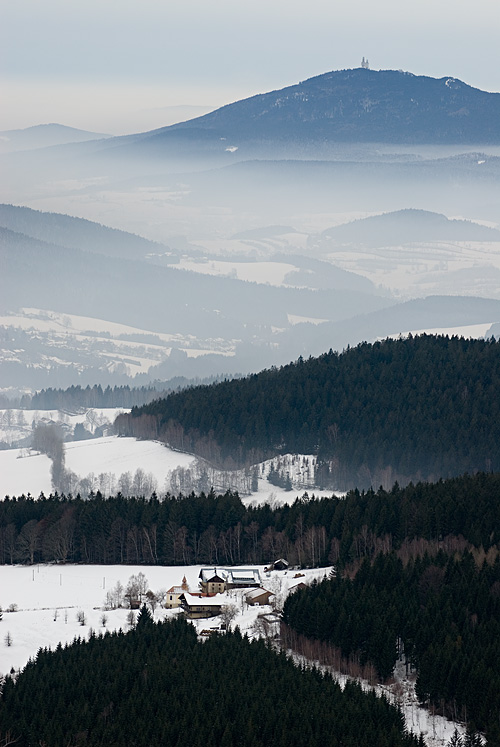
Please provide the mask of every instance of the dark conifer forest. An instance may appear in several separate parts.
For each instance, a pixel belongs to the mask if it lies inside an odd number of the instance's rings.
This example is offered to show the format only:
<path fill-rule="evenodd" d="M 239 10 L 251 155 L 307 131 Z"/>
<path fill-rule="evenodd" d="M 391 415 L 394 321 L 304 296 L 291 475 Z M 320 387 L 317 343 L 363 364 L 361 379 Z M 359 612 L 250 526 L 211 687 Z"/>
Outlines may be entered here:
<path fill-rule="evenodd" d="M 480 473 L 433 483 L 411 484 L 403 488 L 396 485 L 390 490 L 350 491 L 345 497 L 319 498 L 305 494 L 292 503 L 271 508 L 268 504 L 245 507 L 236 493 L 198 495 L 126 498 L 121 495 L 105 498 L 98 493 L 87 499 L 56 494 L 36 499 L 24 496 L 8 498 L 0 502 L 0 564 L 47 562 L 75 562 L 109 564 L 137 563 L 168 565 L 198 563 L 222 564 L 267 563 L 285 555 L 291 564 L 309 566 L 342 565 L 394 549 L 402 553 L 433 552 L 446 547 L 451 552 L 481 547 L 487 552 L 500 546 L 500 473 Z"/>
<path fill-rule="evenodd" d="M 371 563 L 367 557 L 353 578 L 346 576 L 324 581 L 306 590 L 299 590 L 286 600 L 283 616 L 284 622 L 299 633 L 313 639 L 326 641 L 339 649 L 344 657 L 357 657 L 361 665 L 371 662 L 382 679 L 390 676 L 399 658 L 404 658 L 417 671 L 416 692 L 421 702 L 430 704 L 451 718 L 472 721 L 478 728 L 498 734 L 498 715 L 500 711 L 500 564 L 497 553 L 478 567 L 471 552 L 450 556 L 442 551 L 433 557 L 427 555 L 409 559 L 405 565 L 396 552 L 380 555 Z"/>
<path fill-rule="evenodd" d="M 325 660 L 351 673 L 358 671 L 382 680 L 390 678 L 398 661 L 416 676 L 416 692 L 421 702 L 449 717 L 463 720 L 486 733 L 489 744 L 498 744 L 500 703 L 500 473 L 479 473 L 431 483 L 420 483 L 386 490 L 351 491 L 343 498 L 316 498 L 306 494 L 291 505 L 245 507 L 236 493 L 138 498 L 90 496 L 90 500 L 63 496 L 6 498 L 0 505 L 0 563 L 50 561 L 54 562 L 187 564 L 207 562 L 217 564 L 268 563 L 282 555 L 298 566 L 335 566 L 335 576 L 290 595 L 284 606 L 282 632 L 283 644 L 318 658 L 318 647 L 331 651 Z M 103 656 L 108 640 L 129 646 L 127 636 L 106 636 L 53 656 L 74 656 L 76 651 L 94 651 Z M 110 712 L 123 706 L 115 701 L 90 707 L 96 729 L 112 728 Z M 38 676 L 52 655 L 44 652 L 20 679 Z M 336 733 L 327 744 L 351 744 Z M 202 651 L 209 652 L 212 646 L 249 645 L 210 642 Z M 203 734 L 208 744 L 219 743 L 211 731 Z M 88 720 L 82 719 L 80 732 L 88 736 Z M 16 688 L 7 683 L 4 696 L 10 698 Z M 223 743 L 234 744 L 232 731 Z M 379 741 L 380 745 L 407 743 Z M 138 687 L 129 674 L 130 687 Z"/>
<path fill-rule="evenodd" d="M 435 480 L 468 472 L 500 470 L 500 342 L 424 335 L 357 346 L 340 354 L 333 352 L 239 379 L 205 387 L 191 388 L 151 403 L 118 418 L 117 425 L 120 434 L 163 440 L 175 447 L 194 452 L 216 464 L 228 466 L 251 464 L 282 453 L 318 454 L 320 461 L 317 484 L 338 489 L 423 480 Z"/>
<path fill-rule="evenodd" d="M 261 744 L 288 747 L 417 747 L 424 742 L 406 732 L 403 717 L 400 711 L 372 693 L 363 693 L 359 685 L 350 682 L 343 691 L 333 679 L 315 670 L 302 670 L 283 654 L 278 655 L 261 641 L 250 641 L 237 631 L 198 642 L 194 628 L 182 620 L 156 624 L 143 612 L 132 632 L 98 635 L 51 651 L 41 650 L 16 679 L 7 678 L 0 698 L 0 734 L 7 735 L 21 747 L 32 745 L 131 745 L 149 747 L 156 745 L 188 745 L 192 747 L 256 747 Z"/>

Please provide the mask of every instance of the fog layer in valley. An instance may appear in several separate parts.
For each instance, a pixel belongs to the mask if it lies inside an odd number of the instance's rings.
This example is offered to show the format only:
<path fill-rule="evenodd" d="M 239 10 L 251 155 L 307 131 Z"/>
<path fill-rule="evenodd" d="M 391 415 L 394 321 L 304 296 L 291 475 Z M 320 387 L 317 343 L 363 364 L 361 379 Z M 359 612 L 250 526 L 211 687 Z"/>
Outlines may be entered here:
<path fill-rule="evenodd" d="M 498 94 L 484 94 L 452 78 L 438 80 L 385 71 L 356 70 L 319 76 L 295 87 L 245 100 L 182 124 L 138 135 L 110 138 L 51 125 L 10 134 L 10 145 L 0 157 L 0 245 L 3 265 L 0 332 L 2 339 L 1 374 L 4 391 L 79 384 L 146 383 L 153 379 L 244 373 L 379 337 L 419 330 L 483 325 L 484 331 L 500 320 L 500 202 L 500 138 L 489 118 L 496 116 Z M 484 122 L 454 116 L 459 103 L 480 108 Z M 421 98 L 419 119 L 395 93 L 396 89 Z M 385 110 L 394 118 L 390 128 L 382 125 Z M 345 106 L 339 115 L 339 95 Z"/>

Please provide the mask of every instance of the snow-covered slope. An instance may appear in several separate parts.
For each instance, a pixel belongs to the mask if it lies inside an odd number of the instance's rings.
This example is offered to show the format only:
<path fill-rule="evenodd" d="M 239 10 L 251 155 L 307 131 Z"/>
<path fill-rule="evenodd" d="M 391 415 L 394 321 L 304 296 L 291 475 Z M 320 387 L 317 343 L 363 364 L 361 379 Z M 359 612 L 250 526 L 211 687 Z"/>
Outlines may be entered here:
<path fill-rule="evenodd" d="M 47 495 L 51 492 L 51 461 L 48 456 L 24 449 L 11 449 L 0 452 L 0 498 L 2 499 L 6 496 L 18 496 L 29 493 L 36 497 L 42 492 Z"/>
<path fill-rule="evenodd" d="M 88 488 L 95 490 L 99 489 L 108 496 L 119 488 L 118 481 L 122 475 L 126 475 L 132 484 L 138 470 L 143 477 L 148 476 L 150 485 L 155 489 L 163 490 L 166 477 L 171 471 L 180 467 L 188 467 L 194 460 L 193 456 L 173 451 L 156 442 L 138 440 L 131 438 L 120 438 L 112 436 L 85 441 L 70 442 L 65 444 L 65 467 L 81 479 L 89 478 Z M 0 496 L 25 494 L 29 491 L 33 496 L 38 496 L 42 490 L 47 495 L 51 489 L 50 470 L 51 462 L 49 458 L 26 449 L 14 449 L 0 452 Z M 148 493 L 143 485 L 140 493 Z"/>
<path fill-rule="evenodd" d="M 319 490 L 314 487 L 314 469 L 315 457 L 310 455 L 287 455 L 256 465 L 257 489 L 250 490 L 249 472 L 243 470 L 228 472 L 217 470 L 190 454 L 175 451 L 158 442 L 110 436 L 90 440 L 65 443 L 65 468 L 70 476 L 68 493 L 85 495 L 92 490 L 108 495 L 121 491 L 125 495 L 150 495 L 154 490 L 159 494 L 184 492 L 214 488 L 217 492 L 229 489 L 238 490 L 245 504 L 266 502 L 271 504 L 290 503 L 307 491 L 311 494 L 331 496 L 332 492 Z M 30 493 L 36 497 L 42 492 L 47 495 L 51 492 L 50 459 L 27 448 L 0 451 L 0 498 Z M 293 489 L 288 490 L 270 483 L 267 479 L 271 466 L 290 474 Z"/>

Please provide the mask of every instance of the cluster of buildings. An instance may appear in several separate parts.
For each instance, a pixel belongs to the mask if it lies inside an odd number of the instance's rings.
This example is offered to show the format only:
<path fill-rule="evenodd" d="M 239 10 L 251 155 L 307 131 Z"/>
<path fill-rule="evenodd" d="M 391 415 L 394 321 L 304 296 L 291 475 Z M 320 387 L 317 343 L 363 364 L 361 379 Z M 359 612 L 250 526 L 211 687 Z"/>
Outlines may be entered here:
<path fill-rule="evenodd" d="M 255 568 L 225 568 L 211 567 L 201 569 L 199 575 L 199 582 L 200 592 L 190 592 L 185 575 L 180 586 L 173 586 L 167 592 L 165 607 L 170 608 L 181 607 L 185 615 L 190 619 L 195 619 L 213 617 L 220 614 L 224 606 L 231 603 L 231 598 L 227 592 L 234 590 L 247 590 L 243 597 L 248 605 L 268 605 L 273 594 L 262 587 L 262 581 L 259 569 Z"/>

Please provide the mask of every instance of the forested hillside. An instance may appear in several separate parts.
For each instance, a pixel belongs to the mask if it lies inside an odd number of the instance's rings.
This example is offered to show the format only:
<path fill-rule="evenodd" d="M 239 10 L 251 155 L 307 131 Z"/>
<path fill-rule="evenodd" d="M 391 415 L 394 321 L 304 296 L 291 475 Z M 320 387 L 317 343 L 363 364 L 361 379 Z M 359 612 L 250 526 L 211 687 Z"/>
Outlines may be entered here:
<path fill-rule="evenodd" d="M 331 351 L 315 359 L 301 360 L 278 369 L 273 368 L 245 378 L 176 393 L 119 417 L 116 423 L 119 434 L 160 439 L 175 447 L 194 452 L 222 466 L 253 464 L 281 453 L 314 453 L 319 455 L 318 485 L 335 488 L 358 487 L 454 476 L 465 471 L 500 470 L 500 346 L 498 342 L 424 335 L 369 344 L 365 343 L 339 354 Z"/>
<path fill-rule="evenodd" d="M 59 745 L 130 745 L 143 746 L 187 744 L 191 747 L 219 747 L 269 745 L 288 747 L 417 747 L 424 742 L 406 733 L 403 716 L 397 708 L 372 693 L 363 693 L 359 684 L 349 683 L 343 691 L 333 679 L 318 672 L 301 670 L 283 655 L 278 655 L 260 641 L 249 642 L 237 632 L 198 642 L 194 628 L 182 620 L 154 624 L 143 608 L 135 629 L 127 633 L 92 635 L 89 641 L 79 640 L 53 652 L 41 650 L 15 681 L 7 677 L 0 701 L 0 732 L 21 747 L 36 744 Z"/>
<path fill-rule="evenodd" d="M 415 209 L 405 209 L 357 220 L 324 230 L 318 240 L 319 244 L 347 246 L 352 245 L 376 247 L 398 246 L 407 244 L 457 241 L 462 242 L 467 241 L 496 242 L 500 241 L 500 232 L 496 229 L 465 220 L 449 219 L 444 215 L 428 211 Z"/>
<path fill-rule="evenodd" d="M 500 95 L 475 89 L 454 78 L 437 79 L 394 70 L 359 69 L 332 71 L 282 89 L 254 96 L 222 107 L 201 117 L 137 136 L 136 143 L 161 142 L 180 135 L 199 140 L 224 136 L 238 140 L 306 141 L 417 143 L 459 142 L 464 143 L 498 142 L 497 118 L 500 107 Z"/>
<path fill-rule="evenodd" d="M 499 737 L 498 718 L 500 711 L 500 564 L 498 557 L 476 558 L 469 552 L 453 557 L 441 551 L 435 558 L 427 555 L 403 562 L 395 552 L 378 556 L 372 563 L 367 557 L 354 577 L 340 576 L 290 595 L 284 605 L 283 620 L 297 632 L 310 638 L 326 642 L 339 649 L 344 658 L 357 658 L 360 665 L 373 664 L 381 677 L 386 678 L 392 674 L 398 658 L 405 658 L 417 671 L 416 692 L 421 702 L 431 705 L 450 718 L 471 722 L 478 728 L 489 732 L 489 744 L 497 744 L 493 737 Z"/>

